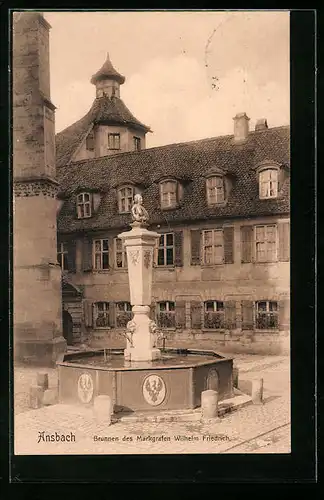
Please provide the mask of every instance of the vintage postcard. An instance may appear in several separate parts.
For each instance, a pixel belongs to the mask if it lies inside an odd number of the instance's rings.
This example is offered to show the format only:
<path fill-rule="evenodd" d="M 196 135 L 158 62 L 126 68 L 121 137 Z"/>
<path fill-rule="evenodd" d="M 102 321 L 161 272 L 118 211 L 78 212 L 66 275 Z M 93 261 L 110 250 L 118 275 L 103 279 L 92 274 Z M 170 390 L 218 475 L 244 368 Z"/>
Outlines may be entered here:
<path fill-rule="evenodd" d="M 12 16 L 13 222 L 14 252 L 13 259 L 14 455 L 255 454 L 290 454 L 290 426 L 290 13 L 286 11 L 81 11 L 15 11 Z"/>

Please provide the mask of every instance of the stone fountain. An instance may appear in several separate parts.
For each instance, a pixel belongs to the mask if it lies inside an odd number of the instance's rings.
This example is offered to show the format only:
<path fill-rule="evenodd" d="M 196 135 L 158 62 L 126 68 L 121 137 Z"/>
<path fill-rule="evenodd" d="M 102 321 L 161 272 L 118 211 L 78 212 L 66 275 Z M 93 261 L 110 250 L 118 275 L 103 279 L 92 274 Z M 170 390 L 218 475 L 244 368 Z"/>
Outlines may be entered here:
<path fill-rule="evenodd" d="M 97 395 L 109 395 L 112 399 L 115 412 L 121 411 L 187 409 L 192 409 L 201 405 L 201 393 L 208 389 L 217 390 L 220 400 L 233 397 L 233 359 L 222 356 L 213 351 L 197 349 L 157 349 L 158 333 L 156 323 L 150 319 L 150 311 L 152 292 L 153 251 L 160 234 L 148 230 L 148 213 L 144 207 L 141 195 L 136 195 L 133 203 L 131 230 L 120 234 L 127 252 L 128 272 L 133 319 L 127 324 L 127 329 L 124 333 L 127 345 L 125 350 L 112 349 L 107 353 L 107 349 L 77 352 L 63 355 L 61 360 L 57 362 L 59 374 L 59 402 L 92 405 Z"/>

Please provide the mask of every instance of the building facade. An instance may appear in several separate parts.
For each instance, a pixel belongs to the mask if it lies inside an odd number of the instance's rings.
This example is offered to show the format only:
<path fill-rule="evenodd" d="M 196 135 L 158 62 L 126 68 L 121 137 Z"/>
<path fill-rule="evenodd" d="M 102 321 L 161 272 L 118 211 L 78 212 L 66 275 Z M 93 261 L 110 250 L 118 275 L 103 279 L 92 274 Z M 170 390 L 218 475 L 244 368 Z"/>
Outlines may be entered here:
<path fill-rule="evenodd" d="M 122 347 L 124 343 L 123 331 L 131 316 L 126 253 L 117 235 L 128 228 L 131 221 L 130 211 L 135 193 L 141 193 L 150 217 L 150 228 L 162 235 L 155 251 L 152 315 L 164 334 L 166 345 L 217 348 L 222 351 L 278 353 L 289 351 L 290 271 L 290 257 L 289 189 L 290 181 L 289 126 L 269 128 L 266 119 L 258 120 L 255 129 L 251 132 L 247 115 L 242 113 L 235 116 L 232 135 L 145 149 L 145 135 L 151 130 L 133 116 L 120 98 L 120 86 L 126 79 L 113 68 L 108 56 L 104 66 L 91 78 L 97 93 L 88 115 L 56 135 L 57 171 L 60 188 L 59 197 L 57 258 L 63 272 L 63 324 L 64 334 L 69 344 L 88 342 L 91 346 Z"/>

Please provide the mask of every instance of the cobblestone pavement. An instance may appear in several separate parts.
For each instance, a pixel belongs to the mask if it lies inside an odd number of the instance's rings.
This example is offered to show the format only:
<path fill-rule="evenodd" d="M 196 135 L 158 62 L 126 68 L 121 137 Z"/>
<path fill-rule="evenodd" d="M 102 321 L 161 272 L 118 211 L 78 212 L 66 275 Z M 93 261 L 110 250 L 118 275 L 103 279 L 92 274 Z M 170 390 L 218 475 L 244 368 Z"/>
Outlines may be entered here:
<path fill-rule="evenodd" d="M 290 453 L 290 398 L 289 359 L 283 357 L 243 356 L 235 361 L 245 381 L 261 375 L 264 379 L 264 405 L 250 405 L 223 417 L 220 422 L 206 425 L 199 422 L 144 423 L 134 422 L 123 423 L 119 422 L 109 426 L 97 421 L 91 409 L 81 406 L 55 405 L 35 410 L 29 410 L 23 396 L 25 389 L 35 382 L 36 370 L 19 368 L 15 374 L 16 405 L 15 418 L 15 454 L 116 454 L 221 453 Z M 75 436 L 75 442 L 44 442 L 40 436 L 42 431 L 46 434 L 70 435 L 71 431 Z M 57 382 L 56 371 L 48 370 L 52 388 Z"/>

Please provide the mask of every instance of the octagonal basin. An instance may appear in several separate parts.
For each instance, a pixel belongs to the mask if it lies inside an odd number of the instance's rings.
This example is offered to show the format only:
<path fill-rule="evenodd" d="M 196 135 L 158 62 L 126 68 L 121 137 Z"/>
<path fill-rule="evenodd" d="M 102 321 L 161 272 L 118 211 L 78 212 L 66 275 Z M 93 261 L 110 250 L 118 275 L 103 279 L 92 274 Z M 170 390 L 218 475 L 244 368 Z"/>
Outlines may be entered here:
<path fill-rule="evenodd" d="M 115 412 L 120 411 L 166 410 L 179 409 L 193 409 L 201 405 L 201 392 L 208 389 L 217 390 L 220 400 L 229 398 L 233 396 L 233 383 L 232 379 L 233 365 L 233 358 L 222 356 L 213 351 L 189 349 L 163 349 L 161 359 L 147 362 L 133 362 L 125 361 L 123 350 L 111 349 L 77 352 L 65 354 L 62 360 L 57 362 L 59 379 L 59 400 L 63 403 L 89 405 L 93 404 L 94 398 L 99 395 L 108 395 L 112 398 Z"/>

